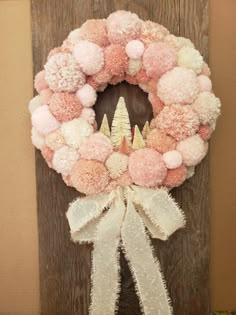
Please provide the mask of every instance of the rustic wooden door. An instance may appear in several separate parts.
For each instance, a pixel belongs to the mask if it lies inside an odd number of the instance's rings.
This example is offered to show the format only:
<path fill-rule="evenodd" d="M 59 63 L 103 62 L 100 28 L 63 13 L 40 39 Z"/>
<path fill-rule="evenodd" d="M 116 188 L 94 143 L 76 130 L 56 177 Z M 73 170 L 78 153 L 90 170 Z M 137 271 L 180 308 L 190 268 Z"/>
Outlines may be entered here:
<path fill-rule="evenodd" d="M 54 171 L 50 170 L 41 156 L 40 152 L 36 151 L 36 164 L 40 271 L 40 289 L 41 313 L 45 315 L 61 314 L 70 315 L 87 315 L 90 296 L 90 272 L 91 262 L 90 257 L 92 248 L 87 245 L 80 246 L 70 241 L 69 228 L 65 215 L 68 205 L 78 195 L 75 190 L 66 186 L 59 175 Z M 112 12 L 119 9 L 129 10 L 135 12 L 143 19 L 148 19 L 159 22 L 168 28 L 172 33 L 190 38 L 207 60 L 208 52 L 208 0 L 202 0 L 32 0 L 31 1 L 34 73 L 38 72 L 43 66 L 50 49 L 61 44 L 71 30 L 78 27 L 89 18 L 105 18 Z M 187 229 L 176 232 L 167 242 L 153 241 L 156 253 L 160 260 L 172 301 L 175 315 L 209 315 L 209 287 L 208 280 L 209 258 L 209 228 L 208 179 L 209 174 L 208 157 L 197 167 L 195 176 L 172 193 L 187 215 Z M 109 86 L 104 92 L 100 94 L 96 106 L 97 120 L 99 125 L 105 111 L 111 120 L 119 96 L 125 96 L 131 118 L 132 124 L 137 123 L 142 126 L 146 120 L 151 118 L 151 106 L 147 99 L 147 95 L 137 87 L 123 83 L 113 87 Z M 141 315 L 131 275 L 124 257 L 121 255 L 121 262 L 122 286 L 118 314 L 127 315 Z"/>

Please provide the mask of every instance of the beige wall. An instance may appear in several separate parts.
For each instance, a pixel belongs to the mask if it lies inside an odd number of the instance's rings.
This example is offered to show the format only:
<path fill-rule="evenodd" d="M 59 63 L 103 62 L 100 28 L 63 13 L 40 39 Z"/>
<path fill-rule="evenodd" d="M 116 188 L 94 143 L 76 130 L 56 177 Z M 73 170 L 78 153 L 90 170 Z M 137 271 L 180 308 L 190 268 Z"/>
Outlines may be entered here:
<path fill-rule="evenodd" d="M 0 36 L 1 40 L 0 59 L 0 78 L 1 108 L 0 125 L 1 141 L 0 180 L 1 194 L 0 229 L 0 314 L 37 314 L 39 307 L 39 298 L 37 226 L 34 159 L 34 150 L 30 143 L 29 131 L 30 127 L 29 117 L 26 105 L 32 94 L 32 71 L 30 21 L 30 9 L 28 0 L 0 0 Z M 234 231 L 236 219 L 236 203 L 234 193 L 236 181 L 236 173 L 232 166 L 236 159 L 236 149 L 233 137 L 236 130 L 235 121 L 236 109 L 235 105 L 236 93 L 236 41 L 234 37 L 236 29 L 236 0 L 210 0 L 210 61 L 212 68 L 214 86 L 216 94 L 221 98 L 224 106 L 223 114 L 211 144 L 211 285 L 212 309 L 231 309 L 236 308 L 236 291 L 235 287 L 236 261 L 236 253 L 235 249 L 236 237 Z"/>

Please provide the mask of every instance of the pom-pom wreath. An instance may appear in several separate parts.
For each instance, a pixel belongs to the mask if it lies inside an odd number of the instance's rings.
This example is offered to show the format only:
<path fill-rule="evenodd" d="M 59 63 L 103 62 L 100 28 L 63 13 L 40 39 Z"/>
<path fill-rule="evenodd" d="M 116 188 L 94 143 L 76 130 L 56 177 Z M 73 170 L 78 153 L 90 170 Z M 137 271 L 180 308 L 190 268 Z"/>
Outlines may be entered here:
<path fill-rule="evenodd" d="M 104 64 L 104 60 L 103 51 L 101 47 L 94 43 L 90 42 L 86 40 L 80 40 L 75 46 L 73 50 L 73 54 L 75 58 L 79 63 L 83 71 L 86 75 L 92 75 L 100 71 L 102 68 Z"/>
<path fill-rule="evenodd" d="M 70 121 L 66 122 L 63 123 L 61 127 L 61 131 L 66 143 L 74 148 L 79 148 L 82 143 L 85 142 L 89 135 L 90 136 L 93 132 L 93 128 L 85 119 L 81 118 L 77 118 Z"/>
<path fill-rule="evenodd" d="M 120 44 L 124 44 L 128 42 L 130 40 L 135 39 L 138 37 L 141 27 L 141 21 L 137 15 L 133 13 L 121 10 L 113 13 L 109 15 L 106 21 L 107 30 L 108 34 L 108 37 L 111 43 Z"/>
<path fill-rule="evenodd" d="M 113 44 L 105 48 L 104 53 L 105 64 L 105 68 L 111 75 L 116 76 L 123 74 L 126 69 L 128 65 L 128 58 L 125 51 L 125 48 L 119 45 L 118 45 Z"/>
<path fill-rule="evenodd" d="M 186 167 L 182 165 L 177 168 L 173 169 L 169 169 L 167 172 L 167 175 L 164 180 L 164 185 L 169 188 L 172 188 L 180 186 L 184 181 L 186 179 L 187 171 Z"/>
<path fill-rule="evenodd" d="M 92 20 L 87 20 L 81 27 L 78 34 L 78 38 L 83 40 L 87 40 L 96 44 L 100 46 L 107 46 L 109 43 L 106 28 L 106 24 L 105 20 L 99 19 L 90 19 Z"/>
<path fill-rule="evenodd" d="M 79 191 L 85 194 L 96 194 L 104 190 L 108 183 L 109 179 L 108 171 L 107 170 L 103 163 L 94 160 L 90 160 L 79 159 L 74 166 L 71 172 L 71 181 L 74 187 Z"/>
<path fill-rule="evenodd" d="M 177 58 L 175 50 L 169 47 L 164 43 L 154 43 L 149 45 L 147 49 L 145 51 L 143 57 L 143 64 L 148 76 L 153 77 L 151 78 L 157 79 L 162 75 L 176 66 Z"/>
<path fill-rule="evenodd" d="M 180 152 L 182 156 L 183 162 L 186 166 L 194 166 L 201 162 L 201 161 L 204 157 L 206 155 L 207 151 L 208 148 L 207 143 L 205 143 L 199 135 L 195 135 L 193 136 L 188 138 L 181 141 L 177 144 L 176 150 Z"/>
<path fill-rule="evenodd" d="M 105 164 L 107 168 L 109 171 L 110 177 L 114 179 L 118 177 L 127 170 L 128 164 L 128 156 L 118 152 L 115 152 L 110 155 Z"/>
<path fill-rule="evenodd" d="M 201 71 L 203 64 L 203 59 L 200 53 L 195 49 L 190 47 L 186 47 L 186 46 L 180 49 L 178 53 L 178 66 L 184 67 L 187 68 L 194 70 L 197 74 L 201 73 Z"/>
<path fill-rule="evenodd" d="M 212 123 L 210 122 L 216 121 L 217 118 L 220 114 L 220 110 L 221 104 L 219 99 L 213 94 L 209 92 L 201 92 L 195 101 L 192 105 L 193 110 L 199 115 L 200 122 L 203 124 Z"/>
<path fill-rule="evenodd" d="M 58 121 L 63 122 L 68 121 L 72 119 L 77 118 L 79 117 L 82 111 L 82 106 L 80 102 L 80 101 L 76 95 L 71 93 L 64 92 L 62 93 L 55 93 L 51 96 L 49 106 L 51 113 L 55 116 Z"/>
<path fill-rule="evenodd" d="M 58 92 L 66 91 L 68 92 L 72 92 L 76 91 L 79 87 L 83 86 L 85 82 L 85 77 L 80 68 L 71 54 L 64 53 L 56 54 L 49 59 L 45 66 L 45 78 L 51 90 Z"/>
<path fill-rule="evenodd" d="M 137 40 L 131 40 L 126 46 L 125 50 L 127 54 L 130 59 L 138 59 L 142 57 L 144 50 L 144 45 L 141 41 Z"/>
<path fill-rule="evenodd" d="M 32 114 L 31 118 L 33 127 L 40 133 L 44 135 L 56 129 L 61 125 L 51 113 L 47 105 L 43 105 L 39 107 L 32 113 Z"/>
<path fill-rule="evenodd" d="M 154 150 L 147 148 L 137 150 L 130 154 L 128 167 L 130 176 L 135 184 L 146 187 L 153 187 L 161 184 L 166 176 L 167 170 L 161 154 Z"/>
<path fill-rule="evenodd" d="M 79 151 L 81 158 L 90 160 L 94 159 L 99 161 L 104 162 L 113 151 L 112 143 L 111 142 L 109 138 L 103 134 L 99 132 L 91 135 L 86 142 L 83 143 L 80 148 Z"/>
<path fill-rule="evenodd" d="M 80 117 L 86 120 L 89 124 L 93 124 L 95 120 L 95 111 L 91 108 L 83 108 L 81 113 Z"/>
<path fill-rule="evenodd" d="M 186 105 L 184 106 L 176 104 L 171 106 L 166 106 L 155 119 L 156 125 L 157 128 L 178 140 L 181 140 L 195 134 L 198 128 L 199 124 L 199 120 L 198 116 L 192 109 L 190 105 Z"/>
<path fill-rule="evenodd" d="M 34 84 L 36 91 L 39 93 L 43 90 L 48 88 L 48 85 L 45 79 L 45 71 L 43 70 L 41 71 L 37 74 L 36 73 Z"/>
<path fill-rule="evenodd" d="M 210 92 L 212 89 L 212 85 L 211 81 L 207 76 L 203 75 L 200 75 L 197 77 L 199 89 L 200 92 L 206 92 L 206 91 Z"/>
<path fill-rule="evenodd" d="M 45 140 L 46 145 L 51 149 L 55 151 L 62 147 L 64 144 L 65 146 L 65 141 L 61 133 L 61 130 L 59 129 L 56 130 L 46 135 Z"/>
<path fill-rule="evenodd" d="M 31 140 L 33 144 L 37 149 L 41 149 L 44 145 L 45 143 L 45 139 L 42 135 L 38 133 L 36 129 L 33 127 L 32 126 L 31 133 Z"/>
<path fill-rule="evenodd" d="M 195 72 L 191 70 L 179 67 L 175 67 L 175 68 L 168 72 L 163 75 L 160 79 L 158 83 L 158 95 L 163 102 L 167 105 L 179 103 L 188 104 L 192 103 L 196 97 L 199 91 L 197 78 Z"/>
<path fill-rule="evenodd" d="M 169 169 L 173 169 L 179 167 L 182 163 L 182 157 L 180 153 L 176 150 L 170 150 L 172 151 L 168 151 L 163 154 L 163 159 L 167 168 Z"/>
<path fill-rule="evenodd" d="M 29 103 L 28 109 L 29 107 L 29 112 L 32 114 L 36 109 L 42 105 L 41 99 L 39 95 L 36 96 L 32 99 L 31 100 Z"/>
<path fill-rule="evenodd" d="M 84 107 L 91 107 L 95 104 L 96 100 L 97 97 L 96 92 L 92 86 L 88 84 L 85 84 L 83 87 L 78 90 L 76 94 L 79 99 L 81 103 Z"/>
<path fill-rule="evenodd" d="M 156 129 L 154 129 L 148 134 L 146 142 L 147 142 L 147 146 L 156 150 L 160 152 L 161 153 L 167 152 L 167 151 L 175 149 L 176 143 L 175 139 L 170 136 L 166 135 L 168 134 L 163 133 Z"/>
<path fill-rule="evenodd" d="M 72 168 L 78 159 L 79 158 L 79 154 L 78 151 L 68 146 L 64 146 L 54 152 L 54 154 L 52 162 L 54 168 L 57 172 L 63 174 L 61 175 L 65 176 L 69 175 Z"/>

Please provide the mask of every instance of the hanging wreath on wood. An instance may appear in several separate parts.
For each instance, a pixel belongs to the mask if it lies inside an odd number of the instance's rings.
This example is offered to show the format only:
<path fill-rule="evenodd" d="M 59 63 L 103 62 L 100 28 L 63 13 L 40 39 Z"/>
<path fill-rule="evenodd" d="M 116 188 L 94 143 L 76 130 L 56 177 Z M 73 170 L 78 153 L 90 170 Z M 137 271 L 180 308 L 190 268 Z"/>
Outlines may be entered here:
<path fill-rule="evenodd" d="M 92 283 L 90 313 L 94 315 L 111 315 L 115 313 L 119 294 L 119 247 L 123 250 L 130 267 L 143 313 L 147 315 L 172 315 L 171 305 L 158 261 L 153 255 L 149 237 L 165 240 L 178 229 L 184 227 L 186 217 L 167 191 L 180 185 L 194 174 L 194 168 L 206 155 L 208 147 L 208 140 L 215 128 L 216 120 L 220 113 L 220 100 L 213 94 L 209 68 L 198 51 L 189 39 L 172 35 L 165 27 L 151 21 L 143 21 L 135 14 L 125 11 L 113 12 L 107 19 L 88 20 L 78 29 L 72 31 L 62 45 L 50 51 L 44 69 L 35 76 L 35 87 L 39 95 L 31 100 L 29 106 L 32 122 L 32 142 L 41 152 L 49 166 L 61 174 L 65 183 L 87 196 L 76 199 L 70 204 L 67 214 L 73 241 L 93 243 Z M 124 98 L 119 99 L 112 123 L 111 129 L 105 114 L 99 130 L 96 124 L 94 107 L 98 91 L 102 91 L 110 84 L 116 84 L 124 80 L 136 85 L 148 93 L 148 97 L 153 109 L 153 118 L 151 122 L 146 122 L 142 131 L 136 125 L 132 133 L 128 112 Z"/>

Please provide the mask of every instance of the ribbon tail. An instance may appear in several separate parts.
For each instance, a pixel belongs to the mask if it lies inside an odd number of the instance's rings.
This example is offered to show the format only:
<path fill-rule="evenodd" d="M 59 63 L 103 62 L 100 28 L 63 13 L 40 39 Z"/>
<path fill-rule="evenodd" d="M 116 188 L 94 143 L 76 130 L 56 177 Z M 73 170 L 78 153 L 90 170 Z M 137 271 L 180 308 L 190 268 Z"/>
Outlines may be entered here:
<path fill-rule="evenodd" d="M 120 288 L 119 261 L 119 256 L 120 234 L 122 221 L 125 213 L 125 207 L 123 199 L 119 194 L 111 205 L 111 207 L 98 224 L 94 243 L 94 247 L 92 261 L 92 283 L 91 296 L 90 315 L 114 315 L 117 306 L 116 305 Z"/>
<path fill-rule="evenodd" d="M 145 315 L 172 315 L 172 309 L 163 277 L 160 269 L 160 265 L 157 259 L 154 258 L 150 241 L 145 231 L 144 225 L 131 200 L 128 197 L 126 214 L 125 219 L 122 225 L 121 234 L 123 245 L 123 250 L 130 265 L 130 268 L 136 285 L 137 293 L 140 299 L 142 310 Z"/>

